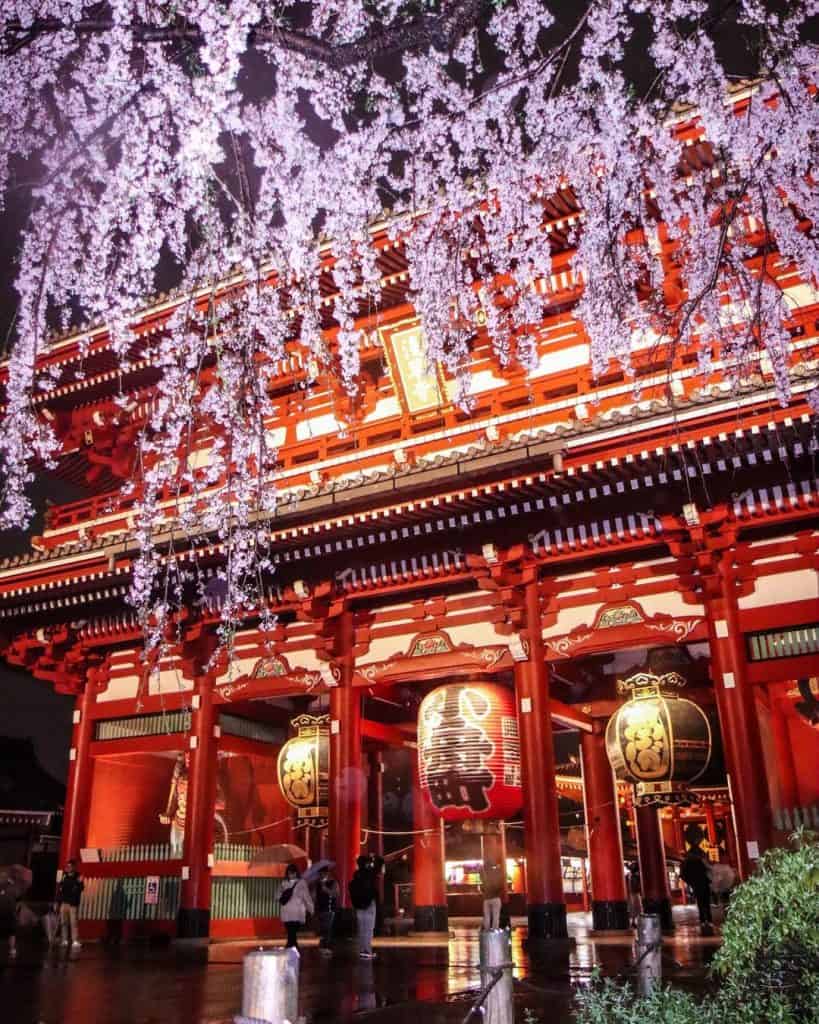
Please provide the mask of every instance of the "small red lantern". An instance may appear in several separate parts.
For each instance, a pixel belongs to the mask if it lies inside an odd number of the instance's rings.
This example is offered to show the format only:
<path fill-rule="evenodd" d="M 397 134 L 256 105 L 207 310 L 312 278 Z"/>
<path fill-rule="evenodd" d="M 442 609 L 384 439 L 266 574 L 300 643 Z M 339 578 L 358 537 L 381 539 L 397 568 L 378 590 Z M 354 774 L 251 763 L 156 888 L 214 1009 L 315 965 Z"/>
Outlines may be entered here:
<path fill-rule="evenodd" d="M 520 745 L 514 698 L 509 690 L 500 685 L 475 681 L 444 685 L 430 692 L 424 699 L 419 710 L 418 735 L 419 778 L 421 787 L 426 790 L 433 806 L 444 819 L 452 821 L 467 819 L 500 819 L 515 813 L 522 804 Z"/>

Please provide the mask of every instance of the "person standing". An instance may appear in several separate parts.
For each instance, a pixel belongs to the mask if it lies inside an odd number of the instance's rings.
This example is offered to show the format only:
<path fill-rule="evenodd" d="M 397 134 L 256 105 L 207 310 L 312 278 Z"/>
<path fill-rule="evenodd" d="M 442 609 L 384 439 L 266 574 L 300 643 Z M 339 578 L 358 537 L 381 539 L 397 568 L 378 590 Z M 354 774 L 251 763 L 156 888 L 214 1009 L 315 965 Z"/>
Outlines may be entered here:
<path fill-rule="evenodd" d="M 693 892 L 698 910 L 700 925 L 704 931 L 710 931 L 712 927 L 711 902 L 711 891 L 709 870 L 702 850 L 697 846 L 691 848 L 682 863 L 680 871 L 680 876 Z"/>
<path fill-rule="evenodd" d="M 285 926 L 287 937 L 286 947 L 298 950 L 298 931 L 304 924 L 308 915 L 313 913 L 314 907 L 307 883 L 300 876 L 299 870 L 295 864 L 289 864 L 286 869 L 285 878 L 279 893 L 280 913 L 281 920 Z"/>
<path fill-rule="evenodd" d="M 78 912 L 84 887 L 84 883 L 76 869 L 76 863 L 69 859 L 57 890 L 62 937 L 61 946 L 68 946 L 70 940 L 72 948 L 79 949 L 81 945 L 78 935 Z"/>
<path fill-rule="evenodd" d="M 357 869 L 349 884 L 350 898 L 356 913 L 359 948 L 359 956 L 363 959 L 374 959 L 375 955 L 372 949 L 372 942 L 377 914 L 378 898 L 377 879 L 383 865 L 383 859 L 370 856 L 362 855 L 357 860 Z"/>
<path fill-rule="evenodd" d="M 17 956 L 16 940 L 17 922 L 17 889 L 9 873 L 5 870 L 0 873 L 0 940 L 6 939 L 8 944 L 8 954 L 11 959 Z"/>
<path fill-rule="evenodd" d="M 325 866 L 321 868 L 318 877 L 315 896 L 315 905 L 318 916 L 320 939 L 319 948 L 324 955 L 332 955 L 332 929 L 340 892 L 337 881 L 330 875 L 329 868 Z"/>
<path fill-rule="evenodd" d="M 499 929 L 503 894 L 503 875 L 500 866 L 496 864 L 485 863 L 481 875 L 481 882 L 483 898 L 483 930 L 487 931 Z"/>
<path fill-rule="evenodd" d="M 636 927 L 638 918 L 642 911 L 641 890 L 641 882 L 639 865 L 637 861 L 634 861 L 628 865 L 627 882 L 629 909 L 629 918 L 631 927 Z"/>

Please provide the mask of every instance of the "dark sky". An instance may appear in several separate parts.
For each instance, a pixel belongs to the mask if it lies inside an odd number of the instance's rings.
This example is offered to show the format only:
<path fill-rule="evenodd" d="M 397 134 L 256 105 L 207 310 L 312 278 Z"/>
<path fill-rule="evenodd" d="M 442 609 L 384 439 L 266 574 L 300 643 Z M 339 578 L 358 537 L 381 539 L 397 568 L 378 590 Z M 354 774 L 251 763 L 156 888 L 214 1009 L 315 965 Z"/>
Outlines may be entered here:
<path fill-rule="evenodd" d="M 14 670 L 0 660 L 0 731 L 0 735 L 33 739 L 38 759 L 45 770 L 60 781 L 65 782 L 68 765 L 68 754 L 71 738 L 74 701 L 72 697 L 55 694 L 50 684 L 34 679 L 26 672 Z"/>

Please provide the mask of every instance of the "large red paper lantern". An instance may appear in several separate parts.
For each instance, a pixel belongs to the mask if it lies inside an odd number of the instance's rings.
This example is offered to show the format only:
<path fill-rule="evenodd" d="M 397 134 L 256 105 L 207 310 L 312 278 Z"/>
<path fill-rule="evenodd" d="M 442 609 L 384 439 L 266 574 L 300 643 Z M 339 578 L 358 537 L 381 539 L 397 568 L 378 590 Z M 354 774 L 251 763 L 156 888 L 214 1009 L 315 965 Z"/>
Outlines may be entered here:
<path fill-rule="evenodd" d="M 418 732 L 419 783 L 428 794 L 433 807 L 445 820 L 482 819 L 501 819 L 517 812 L 522 804 L 520 745 L 514 698 L 509 690 L 500 685 L 481 682 L 459 682 L 438 687 L 425 697 L 419 709 Z"/>

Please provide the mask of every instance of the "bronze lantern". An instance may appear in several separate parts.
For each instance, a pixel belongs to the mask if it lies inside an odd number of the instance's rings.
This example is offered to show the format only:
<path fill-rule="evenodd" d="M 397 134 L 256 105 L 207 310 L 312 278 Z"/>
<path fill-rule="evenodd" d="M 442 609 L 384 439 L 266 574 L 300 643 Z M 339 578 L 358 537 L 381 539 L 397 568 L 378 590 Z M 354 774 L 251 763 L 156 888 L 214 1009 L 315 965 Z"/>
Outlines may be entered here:
<path fill-rule="evenodd" d="M 304 714 L 295 718 L 291 724 L 297 729 L 297 735 L 288 740 L 282 747 L 278 755 L 277 772 L 280 789 L 287 802 L 296 809 L 299 824 L 322 828 L 327 823 L 329 788 L 329 715 L 315 716 Z"/>
<path fill-rule="evenodd" d="M 633 784 L 636 804 L 667 804 L 692 802 L 696 798 L 688 787 L 707 770 L 712 750 L 712 737 L 709 719 L 698 705 L 673 692 L 685 686 L 685 680 L 675 672 L 659 676 L 646 672 L 641 672 L 618 684 L 618 693 L 630 692 L 632 697 L 610 718 L 606 731 L 606 745 L 608 757 L 618 779 Z"/>

